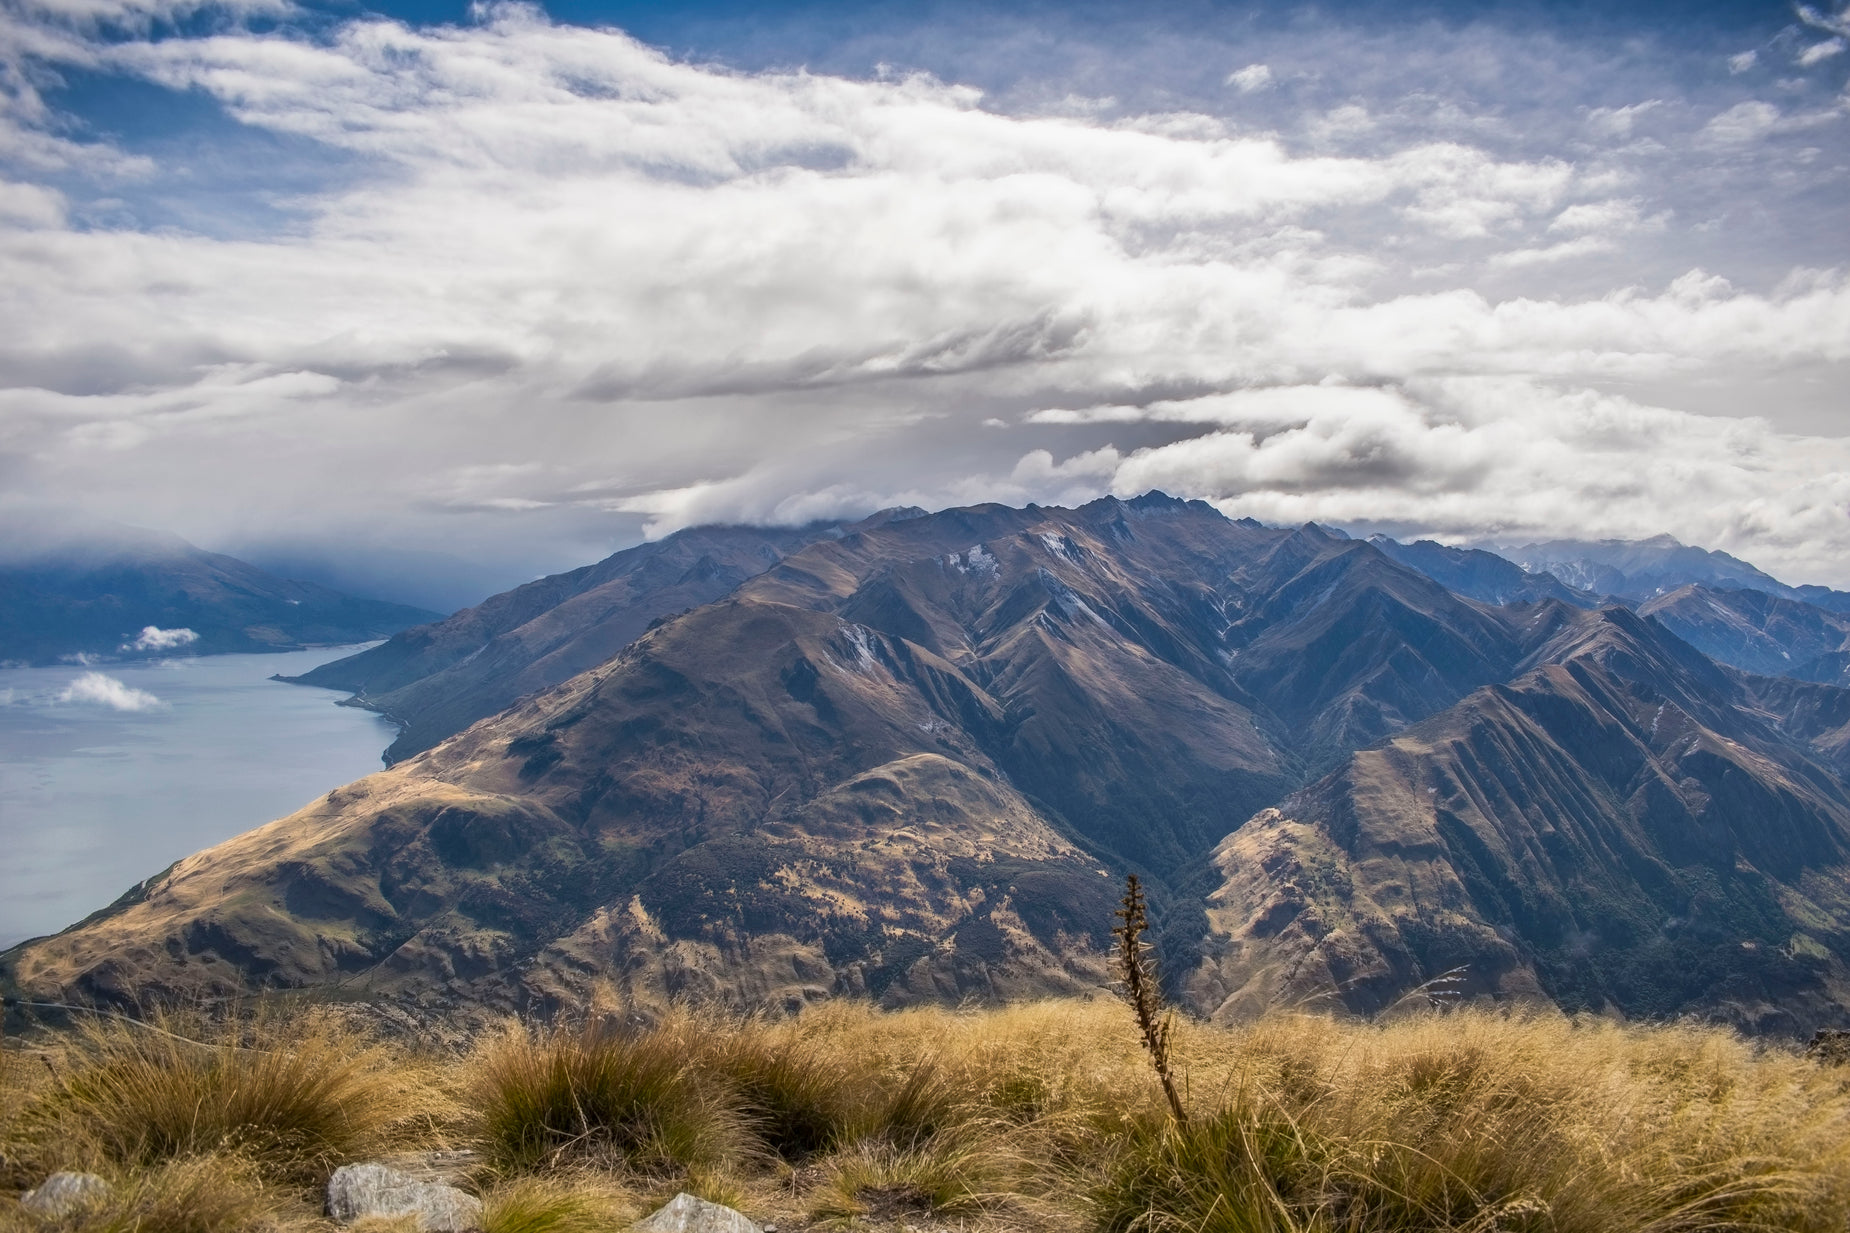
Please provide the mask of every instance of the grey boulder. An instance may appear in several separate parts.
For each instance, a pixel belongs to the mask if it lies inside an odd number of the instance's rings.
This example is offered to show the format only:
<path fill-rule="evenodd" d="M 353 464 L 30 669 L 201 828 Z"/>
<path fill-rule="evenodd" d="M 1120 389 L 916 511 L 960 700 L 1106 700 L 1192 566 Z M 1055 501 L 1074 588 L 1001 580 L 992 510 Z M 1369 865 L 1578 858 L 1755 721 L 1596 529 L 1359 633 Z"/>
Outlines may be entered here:
<path fill-rule="evenodd" d="M 79 1172 L 58 1172 L 51 1175 L 38 1187 L 25 1193 L 20 1200 L 21 1207 L 36 1215 L 51 1219 L 61 1219 L 106 1197 L 111 1188 L 108 1182 L 94 1174 Z"/>
<path fill-rule="evenodd" d="M 683 1192 L 654 1213 L 632 1226 L 632 1233 L 765 1233 L 760 1227 L 735 1209 L 707 1201 Z"/>
<path fill-rule="evenodd" d="M 420 1233 L 469 1233 L 482 1228 L 482 1201 L 449 1184 L 422 1180 L 379 1163 L 362 1163 L 342 1166 L 330 1178 L 327 1194 L 327 1213 L 337 1222 L 345 1225 L 366 1217 L 392 1217 L 415 1216 Z"/>

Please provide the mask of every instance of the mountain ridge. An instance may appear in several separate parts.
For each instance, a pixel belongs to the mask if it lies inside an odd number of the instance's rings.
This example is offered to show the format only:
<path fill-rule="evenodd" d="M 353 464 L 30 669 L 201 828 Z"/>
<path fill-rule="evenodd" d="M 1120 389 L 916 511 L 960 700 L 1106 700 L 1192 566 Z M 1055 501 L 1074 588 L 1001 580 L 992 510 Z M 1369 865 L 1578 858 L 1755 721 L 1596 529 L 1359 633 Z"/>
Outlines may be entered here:
<path fill-rule="evenodd" d="M 451 1006 L 559 1007 L 607 980 L 639 1000 L 689 996 L 779 1008 L 842 994 L 902 1002 L 1066 994 L 1101 985 L 1117 878 L 1138 871 L 1152 887 L 1178 993 L 1200 1012 L 1230 1016 L 1282 997 L 1322 998 L 1368 1014 L 1464 963 L 1461 991 L 1650 1015 L 1696 1010 L 1768 1032 L 1837 1024 L 1850 1015 L 1845 879 L 1850 690 L 1753 676 L 1714 663 L 1651 616 L 1546 597 L 1497 607 L 1455 593 L 1363 540 L 1226 519 L 1206 504 L 1153 495 L 1068 508 L 976 506 L 843 528 L 794 547 L 714 601 L 657 618 L 616 654 L 272 825 L 190 858 L 117 911 L 8 953 L 0 970 L 17 987 L 91 998 L 331 986 Z M 1699 976 L 1634 998 L 1619 986 L 1656 955 L 1689 961 Z M 1751 818 L 1770 808 L 1774 838 L 1755 835 Z"/>

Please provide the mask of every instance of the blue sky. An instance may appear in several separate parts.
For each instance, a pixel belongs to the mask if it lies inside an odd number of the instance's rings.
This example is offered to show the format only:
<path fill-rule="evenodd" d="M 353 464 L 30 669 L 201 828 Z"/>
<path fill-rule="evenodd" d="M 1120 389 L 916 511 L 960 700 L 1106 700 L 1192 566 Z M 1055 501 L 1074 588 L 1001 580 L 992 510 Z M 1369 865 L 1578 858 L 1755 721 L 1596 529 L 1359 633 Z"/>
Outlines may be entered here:
<path fill-rule="evenodd" d="M 1258 517 L 1483 541 L 1674 532 L 1803 581 L 1850 583 L 1850 293 L 1843 248 L 1850 155 L 1845 11 L 1773 4 L 899 5 L 298 5 L 286 0 L 0 0 L 0 509 L 61 508 L 173 530 L 213 546 L 281 560 L 469 557 L 484 581 L 569 565 L 690 521 L 853 515 L 884 504 L 1083 499 L 1158 485 Z"/>

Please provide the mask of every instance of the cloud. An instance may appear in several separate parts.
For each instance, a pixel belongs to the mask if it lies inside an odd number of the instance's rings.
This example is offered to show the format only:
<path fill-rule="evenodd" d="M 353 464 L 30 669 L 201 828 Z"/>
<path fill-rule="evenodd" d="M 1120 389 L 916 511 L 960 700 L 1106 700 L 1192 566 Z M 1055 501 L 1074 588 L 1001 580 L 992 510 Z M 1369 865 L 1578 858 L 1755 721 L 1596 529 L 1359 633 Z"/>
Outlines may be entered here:
<path fill-rule="evenodd" d="M 1662 99 L 1649 99 L 1639 103 L 1620 107 L 1596 107 L 1588 110 L 1586 124 L 1599 137 L 1618 138 L 1629 136 L 1640 118 L 1664 105 Z"/>
<path fill-rule="evenodd" d="M 1226 80 L 1226 84 L 1235 88 L 1241 93 L 1246 94 L 1265 89 L 1273 83 L 1273 74 L 1268 65 L 1260 63 L 1248 65 L 1229 74 Z"/>
<path fill-rule="evenodd" d="M 1842 37 L 1836 37 L 1807 46 L 1794 59 L 1800 67 L 1810 68 L 1845 51 L 1846 43 Z"/>
<path fill-rule="evenodd" d="M 1748 50 L 1729 57 L 1728 66 L 1730 73 L 1737 75 L 1751 70 L 1758 63 L 1758 53 L 1754 50 Z"/>
<path fill-rule="evenodd" d="M 1205 436 L 1128 453 L 1101 487 L 1127 496 L 1156 486 L 1177 495 L 1208 498 L 1229 514 L 1285 523 L 1315 520 L 1359 527 L 1412 528 L 1458 537 L 1499 533 L 1531 537 L 1568 524 L 1598 536 L 1644 537 L 1663 525 L 1663 509 L 1679 508 L 1678 534 L 1694 542 L 1751 549 L 1753 555 L 1801 570 L 1817 570 L 1845 539 L 1840 512 L 1850 495 L 1850 442 L 1811 438 L 1798 453 L 1760 420 L 1722 420 L 1673 412 L 1589 389 L 1563 390 L 1521 378 L 1475 377 L 1412 382 L 1392 388 L 1281 388 L 1244 399 L 1218 398 L 1211 417 L 1224 425 Z M 1704 504 L 1689 503 L 1691 492 L 1708 494 Z"/>
<path fill-rule="evenodd" d="M 1815 173 L 1762 161 L 1755 139 L 1827 110 L 1675 93 L 1674 73 L 1588 88 L 1564 51 L 1534 131 L 1501 104 L 1509 66 L 1554 53 L 1522 39 L 1428 48 L 1412 35 L 1384 50 L 1319 36 L 1323 69 L 1286 44 L 1239 52 L 1291 90 L 1253 90 L 1218 115 L 1192 104 L 1076 106 L 1064 85 L 1039 109 L 919 72 L 852 77 L 688 64 L 617 32 L 551 24 L 534 9 L 497 7 L 473 25 L 416 29 L 372 18 L 332 22 L 320 33 L 223 25 L 202 36 L 85 38 L 69 21 L 38 26 L 35 64 L 131 78 L 214 102 L 234 125 L 338 162 L 341 172 L 299 193 L 277 228 L 156 225 L 122 186 L 138 153 L 92 142 L 90 180 L 16 157 L 0 194 L 0 509 L 81 492 L 103 514 L 171 525 L 193 537 L 384 534 L 403 545 L 601 553 L 631 538 L 707 519 L 798 521 L 898 504 L 1061 499 L 1159 480 L 1275 517 L 1388 518 L 1457 530 L 1468 518 L 1555 517 L 1552 534 L 1637 525 L 1644 534 L 1707 519 L 1728 542 L 1822 571 L 1850 558 L 1850 519 L 1814 470 L 1821 449 L 1799 433 L 1690 410 L 1703 402 L 1782 408 L 1769 383 L 1823 400 L 1850 357 L 1850 297 L 1828 227 L 1764 226 L 1765 242 L 1744 223 L 1695 231 L 1745 200 L 1772 218 L 1778 191 L 1818 207 Z M 1601 503 L 1570 464 L 1518 466 L 1496 452 L 1565 460 L 1589 441 L 1591 406 L 1603 421 L 1672 425 L 1685 475 L 1734 477 L 1720 486 L 1656 484 L 1649 503 Z M 1786 491 L 1811 493 L 1802 543 L 1759 513 Z M 1634 432 L 1603 475 L 1650 471 L 1666 444 Z M 16 131 L 64 141 L 74 129 L 44 111 Z M 1791 244 L 1812 244 L 1820 270 L 1789 280 Z M 1491 83 L 1477 96 L 1439 92 L 1475 74 Z M 1201 87 L 1224 95 L 1221 56 Z M 1486 476 L 1521 496 L 1501 506 Z"/>
<path fill-rule="evenodd" d="M 1717 141 L 1727 143 L 1744 143 L 1759 139 L 1774 131 L 1781 119 L 1780 108 L 1761 100 L 1750 100 L 1738 104 L 1713 117 L 1704 127 L 1704 134 Z"/>
<path fill-rule="evenodd" d="M 117 679 L 98 672 L 88 672 L 73 680 L 55 699 L 59 703 L 99 706 L 122 712 L 139 712 L 163 708 L 167 705 L 151 693 L 131 687 Z"/>
<path fill-rule="evenodd" d="M 122 645 L 121 651 L 150 652 L 168 651 L 198 642 L 199 636 L 195 631 L 185 628 L 161 629 L 153 625 L 145 626 L 135 639 Z"/>
<path fill-rule="evenodd" d="M 1806 25 L 1843 37 L 1850 37 L 1850 5 L 1847 5 L 1834 14 L 1827 13 L 1811 5 L 1801 4 L 1795 7 L 1795 12 Z"/>

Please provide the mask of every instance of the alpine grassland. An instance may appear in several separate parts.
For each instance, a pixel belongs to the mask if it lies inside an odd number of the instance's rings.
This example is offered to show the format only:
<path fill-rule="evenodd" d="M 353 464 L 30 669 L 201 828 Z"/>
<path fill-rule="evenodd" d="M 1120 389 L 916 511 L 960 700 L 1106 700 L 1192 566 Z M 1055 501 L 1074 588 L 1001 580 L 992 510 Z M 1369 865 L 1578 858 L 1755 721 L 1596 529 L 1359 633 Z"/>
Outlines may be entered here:
<path fill-rule="evenodd" d="M 1175 1103 L 1151 1063 L 1150 1033 L 1118 998 L 888 1011 L 849 1001 L 821 1002 L 792 1017 L 741 1017 L 694 1009 L 605 1006 L 547 1024 L 511 1020 L 469 1033 L 369 1028 L 398 1020 L 336 1005 L 139 1021 L 79 1014 L 71 1026 L 8 1036 L 0 1056 L 0 1230 L 133 1230 L 144 1233 L 327 1229 L 321 1187 L 338 1164 L 436 1150 L 470 1152 L 456 1181 L 483 1197 L 486 1233 L 575 1233 L 621 1229 L 680 1190 L 729 1204 L 778 1229 L 1069 1230 L 1103 1233 L 1400 1233 L 1582 1233 L 1845 1229 L 1850 1223 L 1850 1066 L 1702 1024 L 1641 1025 L 1500 1007 L 1423 1008 L 1374 1023 L 1287 1012 L 1231 1028 L 1165 1015 L 1161 1041 Z M 107 1196 L 58 1222 L 45 1222 L 19 1206 L 19 1195 L 55 1170 L 93 1171 L 112 1184 Z"/>

